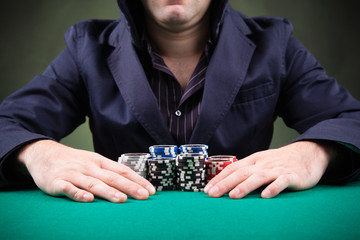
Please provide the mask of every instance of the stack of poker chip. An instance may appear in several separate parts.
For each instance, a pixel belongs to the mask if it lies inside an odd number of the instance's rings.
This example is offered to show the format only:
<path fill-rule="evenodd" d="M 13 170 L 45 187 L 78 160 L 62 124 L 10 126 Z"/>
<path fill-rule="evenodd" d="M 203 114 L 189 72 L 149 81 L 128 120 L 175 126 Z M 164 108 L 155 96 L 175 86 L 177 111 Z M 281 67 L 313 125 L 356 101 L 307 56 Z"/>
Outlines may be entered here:
<path fill-rule="evenodd" d="M 126 154 L 122 154 L 118 159 L 118 162 L 124 165 L 129 167 L 141 176 L 145 178 L 147 177 L 147 162 L 151 157 L 149 153 L 124 153 Z"/>
<path fill-rule="evenodd" d="M 174 145 L 153 145 L 155 146 L 150 146 L 149 150 L 152 158 L 148 160 L 148 179 L 153 185 L 157 191 L 175 190 L 176 184 L 176 171 L 175 160 L 177 156 L 178 148 Z"/>
<path fill-rule="evenodd" d="M 216 155 L 214 156 L 210 156 L 205 162 L 206 166 L 207 180 L 209 181 L 223 170 L 224 168 L 232 163 L 237 161 L 236 157 L 235 156 L 227 155 Z"/>
<path fill-rule="evenodd" d="M 193 145 L 194 148 L 192 150 L 190 145 L 184 145 L 180 147 L 182 153 L 178 156 L 176 160 L 177 174 L 177 186 L 179 190 L 184 191 L 189 191 L 198 192 L 203 190 L 206 184 L 206 167 L 205 162 L 207 158 L 207 145 Z"/>

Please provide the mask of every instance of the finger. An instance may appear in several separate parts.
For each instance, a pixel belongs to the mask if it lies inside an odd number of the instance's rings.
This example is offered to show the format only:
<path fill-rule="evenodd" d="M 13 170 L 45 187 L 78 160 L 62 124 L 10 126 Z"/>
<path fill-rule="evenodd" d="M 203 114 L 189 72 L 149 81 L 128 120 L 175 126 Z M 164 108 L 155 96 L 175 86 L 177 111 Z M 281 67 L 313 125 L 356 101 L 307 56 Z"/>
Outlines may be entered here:
<path fill-rule="evenodd" d="M 103 183 L 116 189 L 122 192 L 123 193 L 127 194 L 136 199 L 140 200 L 144 200 L 148 198 L 149 196 L 149 192 L 142 186 L 135 182 L 134 182 L 123 176 L 114 172 L 104 169 L 99 169 L 93 175 L 95 178 L 100 179 Z"/>
<path fill-rule="evenodd" d="M 72 183 L 77 187 L 81 189 L 85 190 L 97 196 L 112 202 L 118 203 L 125 202 L 127 199 L 127 195 L 118 190 L 113 187 L 106 184 L 102 181 L 95 177 L 83 175 L 84 174 L 77 174 L 75 177 L 75 175 L 69 178 Z"/>
<path fill-rule="evenodd" d="M 44 192 L 46 192 L 51 195 L 56 196 L 62 196 L 64 195 L 73 200 L 79 202 L 92 202 L 94 199 L 94 195 L 88 192 L 78 188 L 71 183 L 60 179 L 56 179 L 52 184 L 52 188 L 48 191 L 44 190 Z"/>
<path fill-rule="evenodd" d="M 238 169 L 233 166 L 235 164 L 233 163 L 226 167 L 218 174 L 209 181 L 205 187 L 204 190 L 205 193 L 208 194 L 211 188 L 217 184 L 219 182 L 231 174 Z"/>
<path fill-rule="evenodd" d="M 241 183 L 239 184 L 232 190 L 229 193 L 230 198 L 237 199 L 243 198 L 244 197 L 253 191 L 266 184 L 274 180 L 274 177 L 269 175 L 269 173 L 262 172 L 258 172 L 253 174 L 248 178 Z"/>
<path fill-rule="evenodd" d="M 240 183 L 242 182 L 250 176 L 253 172 L 250 167 L 246 168 L 239 169 L 234 172 L 225 178 L 218 182 L 212 187 L 208 191 L 209 196 L 212 197 L 220 197 L 231 190 Z"/>
<path fill-rule="evenodd" d="M 209 181 L 207 185 L 205 186 L 204 191 L 205 193 L 209 194 L 210 189 L 218 183 L 227 177 L 232 174 L 236 171 L 242 168 L 246 168 L 254 165 L 256 157 L 255 158 L 255 154 L 254 154 L 247 157 L 237 161 L 229 165 L 222 170 L 222 171 Z"/>
<path fill-rule="evenodd" d="M 204 189 L 205 194 L 209 194 L 210 189 L 216 185 L 218 183 L 230 175 L 243 166 L 245 166 L 244 164 L 240 164 L 240 162 L 235 162 L 237 163 L 233 163 L 227 166 L 218 174 L 209 181 L 206 185 Z"/>
<path fill-rule="evenodd" d="M 138 174 L 130 168 L 122 164 L 106 159 L 102 161 L 101 162 L 101 167 L 116 173 L 128 179 L 129 180 L 138 184 L 147 190 L 149 195 L 154 195 L 156 191 L 154 187 L 149 181 Z"/>
<path fill-rule="evenodd" d="M 290 174 L 285 174 L 287 175 L 281 175 L 270 184 L 263 190 L 261 194 L 262 198 L 272 198 L 276 196 L 281 192 L 287 188 L 295 181 L 294 179 L 294 175 Z"/>

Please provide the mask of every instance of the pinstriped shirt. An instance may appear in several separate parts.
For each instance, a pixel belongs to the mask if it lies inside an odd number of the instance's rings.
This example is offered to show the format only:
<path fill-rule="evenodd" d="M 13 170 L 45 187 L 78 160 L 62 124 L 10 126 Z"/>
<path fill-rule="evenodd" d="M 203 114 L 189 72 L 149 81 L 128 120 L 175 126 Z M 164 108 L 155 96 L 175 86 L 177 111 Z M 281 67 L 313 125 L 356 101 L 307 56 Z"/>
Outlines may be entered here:
<path fill-rule="evenodd" d="M 206 72 L 209 60 L 209 42 L 196 67 L 184 91 L 181 86 L 165 63 L 162 57 L 152 48 L 150 44 L 147 44 L 148 52 L 151 58 L 152 66 L 152 74 L 150 75 L 149 82 L 158 102 L 158 106 L 163 118 L 166 123 L 171 134 L 178 145 L 180 145 L 188 143 L 200 112 Z"/>

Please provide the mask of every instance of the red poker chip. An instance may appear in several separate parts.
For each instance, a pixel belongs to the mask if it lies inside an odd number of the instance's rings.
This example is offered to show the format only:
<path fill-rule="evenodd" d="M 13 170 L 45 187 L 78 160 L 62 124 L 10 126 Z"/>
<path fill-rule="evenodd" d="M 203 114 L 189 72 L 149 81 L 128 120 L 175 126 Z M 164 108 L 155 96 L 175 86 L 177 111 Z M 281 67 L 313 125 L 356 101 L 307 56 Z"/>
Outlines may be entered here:
<path fill-rule="evenodd" d="M 207 180 L 209 181 L 218 174 L 229 165 L 237 161 L 236 157 L 231 155 L 213 155 L 215 156 L 210 156 L 205 162 L 206 166 Z"/>

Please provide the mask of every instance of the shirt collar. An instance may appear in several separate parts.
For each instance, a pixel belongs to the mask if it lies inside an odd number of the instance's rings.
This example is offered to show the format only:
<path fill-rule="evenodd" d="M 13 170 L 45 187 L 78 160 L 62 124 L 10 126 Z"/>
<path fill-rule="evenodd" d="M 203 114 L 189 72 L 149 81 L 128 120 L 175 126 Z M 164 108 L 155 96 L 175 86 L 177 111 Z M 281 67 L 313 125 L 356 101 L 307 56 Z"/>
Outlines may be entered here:
<path fill-rule="evenodd" d="M 142 40 L 143 46 L 145 46 L 147 54 L 148 53 L 149 54 L 153 67 L 157 68 L 156 66 L 160 65 L 164 66 L 166 65 L 163 60 L 163 59 L 159 53 L 153 48 L 151 44 L 148 36 L 146 33 L 146 31 L 144 31 L 141 38 Z M 213 41 L 209 38 L 205 47 L 202 58 L 203 57 L 206 57 L 207 64 L 210 61 L 211 55 L 213 51 L 214 47 Z M 169 70 L 169 74 L 171 73 Z"/>

